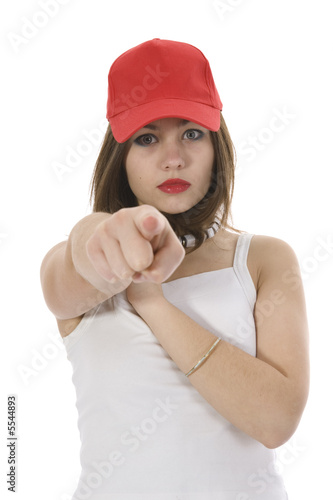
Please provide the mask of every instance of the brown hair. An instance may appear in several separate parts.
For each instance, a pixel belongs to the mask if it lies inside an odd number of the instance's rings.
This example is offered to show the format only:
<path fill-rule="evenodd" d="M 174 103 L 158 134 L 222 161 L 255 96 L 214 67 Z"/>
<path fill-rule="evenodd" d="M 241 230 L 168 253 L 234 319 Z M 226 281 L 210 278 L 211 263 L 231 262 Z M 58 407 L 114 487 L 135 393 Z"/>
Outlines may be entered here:
<path fill-rule="evenodd" d="M 215 220 L 220 221 L 221 225 L 236 232 L 241 232 L 230 225 L 228 220 L 232 221 L 231 210 L 231 204 L 234 188 L 235 162 L 236 157 L 234 147 L 224 120 L 221 113 L 220 129 L 216 132 L 210 132 L 214 151 L 214 162 L 210 187 L 204 198 L 188 211 L 178 214 L 163 213 L 178 236 L 182 236 L 190 233 L 197 239 L 196 245 L 189 251 L 193 251 L 203 243 L 205 236 L 205 230 L 209 228 Z M 138 206 L 137 200 L 128 183 L 124 162 L 127 151 L 128 142 L 118 143 L 115 139 L 109 125 L 95 166 L 91 183 L 90 201 L 93 202 L 93 212 L 101 212 L 114 213 L 123 208 Z"/>

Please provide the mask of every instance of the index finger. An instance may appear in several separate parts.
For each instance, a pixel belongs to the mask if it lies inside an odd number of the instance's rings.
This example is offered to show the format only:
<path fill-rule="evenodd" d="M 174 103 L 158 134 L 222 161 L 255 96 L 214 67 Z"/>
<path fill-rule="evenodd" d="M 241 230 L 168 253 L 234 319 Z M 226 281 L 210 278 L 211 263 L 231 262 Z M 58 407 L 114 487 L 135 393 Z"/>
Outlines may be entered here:
<path fill-rule="evenodd" d="M 156 236 L 162 234 L 165 230 L 168 223 L 166 219 L 158 210 L 151 206 L 146 205 L 141 206 L 139 211 L 136 211 L 135 216 L 133 220 L 137 228 L 144 238 L 150 241 Z"/>
<path fill-rule="evenodd" d="M 163 244 L 158 246 L 154 254 L 154 259 L 151 265 L 142 273 L 146 278 L 149 281 L 157 283 L 162 283 L 171 276 L 181 263 L 185 256 L 185 250 L 178 239 L 177 235 L 174 232 L 170 226 L 168 231 L 163 238 Z"/>

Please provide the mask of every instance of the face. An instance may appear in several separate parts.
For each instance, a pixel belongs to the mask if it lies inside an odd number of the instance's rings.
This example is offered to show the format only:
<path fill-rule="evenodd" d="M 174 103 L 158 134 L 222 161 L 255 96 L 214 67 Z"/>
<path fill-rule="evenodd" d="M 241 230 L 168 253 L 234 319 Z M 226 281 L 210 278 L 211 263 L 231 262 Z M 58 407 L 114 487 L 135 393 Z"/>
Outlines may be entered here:
<path fill-rule="evenodd" d="M 148 124 L 133 135 L 129 141 L 129 148 L 125 161 L 125 166 L 130 187 L 137 199 L 139 204 L 149 204 L 166 213 L 175 214 L 185 212 L 198 203 L 205 195 L 209 189 L 214 160 L 214 151 L 209 130 L 197 124 L 177 118 L 165 118 Z"/>

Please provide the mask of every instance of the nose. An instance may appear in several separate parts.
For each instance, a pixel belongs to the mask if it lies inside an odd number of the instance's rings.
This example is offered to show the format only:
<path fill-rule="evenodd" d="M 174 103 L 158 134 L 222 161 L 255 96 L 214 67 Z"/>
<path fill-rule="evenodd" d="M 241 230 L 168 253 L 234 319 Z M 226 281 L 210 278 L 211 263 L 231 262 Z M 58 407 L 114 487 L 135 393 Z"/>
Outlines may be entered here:
<path fill-rule="evenodd" d="M 161 163 L 161 168 L 164 170 L 177 170 L 182 168 L 185 166 L 185 162 L 184 155 L 179 144 L 174 142 L 165 145 L 163 149 Z"/>

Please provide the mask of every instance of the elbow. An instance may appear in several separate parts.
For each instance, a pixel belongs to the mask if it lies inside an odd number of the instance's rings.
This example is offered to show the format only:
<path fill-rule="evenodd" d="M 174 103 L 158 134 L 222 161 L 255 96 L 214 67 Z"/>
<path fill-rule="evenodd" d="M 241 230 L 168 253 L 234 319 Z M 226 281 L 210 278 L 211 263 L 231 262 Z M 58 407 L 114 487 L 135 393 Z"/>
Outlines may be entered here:
<path fill-rule="evenodd" d="M 291 434 L 280 434 L 276 433 L 276 434 L 272 433 L 268 436 L 264 437 L 266 438 L 260 441 L 266 448 L 271 449 L 275 449 L 281 446 L 287 442 L 292 436 L 294 432 L 289 433 Z"/>
<path fill-rule="evenodd" d="M 261 421 L 260 426 L 259 426 L 257 421 L 255 428 L 249 429 L 245 432 L 250 436 L 264 446 L 269 449 L 275 449 L 281 446 L 287 442 L 292 436 L 296 430 L 298 425 L 298 421 L 291 422 L 286 419 L 281 419 L 280 422 L 270 422 L 270 423 Z"/>
<path fill-rule="evenodd" d="M 275 449 L 281 446 L 291 439 L 297 428 L 301 418 L 302 412 L 296 416 L 290 417 L 281 418 L 279 422 L 275 422 L 268 430 L 267 428 L 265 433 L 261 437 L 260 442 L 267 448 L 271 449 Z"/>
<path fill-rule="evenodd" d="M 283 445 L 288 441 L 289 441 L 297 429 L 304 411 L 306 405 L 308 394 L 308 388 L 306 385 L 303 392 L 298 394 L 296 398 L 294 392 L 292 396 L 291 401 L 282 408 L 276 408 L 273 417 L 271 414 L 269 425 L 265 426 L 262 426 L 263 431 L 262 438 L 260 441 L 264 446 L 270 449 L 274 449 Z"/>

